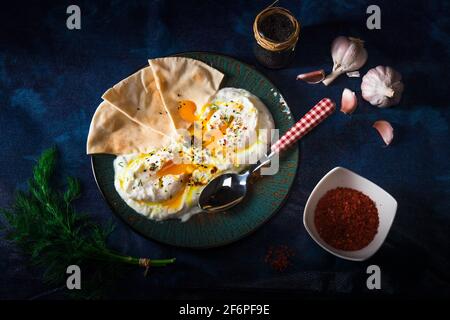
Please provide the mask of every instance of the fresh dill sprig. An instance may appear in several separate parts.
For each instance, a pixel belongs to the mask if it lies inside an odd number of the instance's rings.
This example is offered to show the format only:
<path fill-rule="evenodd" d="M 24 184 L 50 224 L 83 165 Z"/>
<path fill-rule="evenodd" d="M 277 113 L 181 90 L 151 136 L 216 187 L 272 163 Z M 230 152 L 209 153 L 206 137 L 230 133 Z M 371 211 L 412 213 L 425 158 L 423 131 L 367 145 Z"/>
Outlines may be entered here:
<path fill-rule="evenodd" d="M 67 277 L 66 270 L 69 265 L 78 265 L 82 271 L 82 290 L 70 290 L 71 295 L 88 299 L 104 297 L 116 278 L 121 275 L 126 267 L 132 265 L 143 267 L 147 269 L 152 266 L 163 266 L 173 263 L 176 259 L 149 260 L 151 259 L 124 256 L 108 248 L 106 240 L 108 236 L 114 229 L 112 225 L 102 227 L 91 220 L 88 215 L 76 211 L 71 203 L 81 195 L 81 189 L 78 180 L 71 177 L 67 177 L 67 188 L 63 191 L 55 190 L 51 185 L 57 158 L 57 148 L 51 148 L 44 151 L 34 168 L 32 177 L 28 182 L 28 190 L 24 192 L 18 191 L 11 209 L 0 209 L 0 213 L 6 220 L 7 239 L 13 241 L 24 253 L 30 257 L 30 262 L 43 270 L 43 277 L 45 282 L 52 285 L 64 286 Z"/>

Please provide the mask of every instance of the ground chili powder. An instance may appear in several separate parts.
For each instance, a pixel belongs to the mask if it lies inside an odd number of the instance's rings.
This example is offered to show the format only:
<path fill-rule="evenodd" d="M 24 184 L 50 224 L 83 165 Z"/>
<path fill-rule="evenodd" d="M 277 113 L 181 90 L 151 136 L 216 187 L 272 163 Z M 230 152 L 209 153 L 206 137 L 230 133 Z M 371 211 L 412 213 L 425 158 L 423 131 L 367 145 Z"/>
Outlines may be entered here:
<path fill-rule="evenodd" d="M 348 251 L 352 251 L 361 249 L 367 246 L 373 239 L 377 233 L 379 222 L 378 212 L 375 203 L 367 196 L 361 192 L 350 188 L 344 188 L 340 187 L 329 191 L 319 200 L 315 212 L 315 226 L 321 238 L 328 244 L 337 249 Z"/>

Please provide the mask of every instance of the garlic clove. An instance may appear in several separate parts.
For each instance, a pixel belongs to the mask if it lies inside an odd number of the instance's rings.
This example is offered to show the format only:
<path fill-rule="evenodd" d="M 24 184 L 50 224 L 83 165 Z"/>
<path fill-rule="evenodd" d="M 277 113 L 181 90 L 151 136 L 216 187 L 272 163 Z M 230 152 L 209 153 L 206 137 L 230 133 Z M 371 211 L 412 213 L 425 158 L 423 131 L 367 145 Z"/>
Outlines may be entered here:
<path fill-rule="evenodd" d="M 356 108 L 358 104 L 357 98 L 355 92 L 354 92 L 349 89 L 345 88 L 343 91 L 341 101 L 341 107 L 340 111 L 346 114 L 351 114 Z"/>
<path fill-rule="evenodd" d="M 315 71 L 314 71 L 302 74 L 299 74 L 296 79 L 298 80 L 302 80 L 310 84 L 314 84 L 319 83 L 325 78 L 325 73 L 323 69 Z"/>
<path fill-rule="evenodd" d="M 361 39 L 353 38 L 349 38 L 351 43 L 342 60 L 342 64 L 346 71 L 353 71 L 357 70 L 363 66 L 367 60 L 368 56 L 366 49 L 364 47 L 364 43 Z"/>
<path fill-rule="evenodd" d="M 332 43 L 331 50 L 334 67 L 333 65 L 333 70 L 334 72 L 336 68 L 340 66 L 339 62 L 343 60 L 342 59 L 347 49 L 350 45 L 350 40 L 346 37 L 342 36 L 338 36 Z"/>
<path fill-rule="evenodd" d="M 386 145 L 387 146 L 392 142 L 394 135 L 394 131 L 390 123 L 384 120 L 378 120 L 373 124 L 373 128 L 375 128 L 379 133 Z"/>

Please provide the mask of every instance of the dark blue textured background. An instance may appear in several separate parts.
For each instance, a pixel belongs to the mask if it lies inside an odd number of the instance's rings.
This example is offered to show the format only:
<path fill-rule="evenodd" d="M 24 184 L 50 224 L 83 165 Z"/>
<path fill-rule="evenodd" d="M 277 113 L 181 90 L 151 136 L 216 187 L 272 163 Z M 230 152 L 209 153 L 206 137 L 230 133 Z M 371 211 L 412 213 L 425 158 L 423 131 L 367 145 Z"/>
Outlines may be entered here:
<path fill-rule="evenodd" d="M 37 156 L 44 149 L 54 144 L 58 146 L 62 157 L 61 172 L 81 177 L 84 189 L 78 207 L 100 221 L 116 220 L 98 192 L 91 171 L 89 157 L 85 155 L 85 143 L 90 120 L 105 90 L 146 63 L 146 59 L 186 51 L 212 51 L 227 54 L 254 65 L 278 85 L 297 119 L 314 103 L 326 95 L 339 101 L 344 87 L 360 92 L 360 79 L 341 77 L 330 87 L 300 83 L 295 80 L 296 74 L 320 68 L 331 69 L 330 43 L 338 34 L 364 38 L 370 56 L 361 73 L 380 64 L 392 66 L 402 73 L 406 88 L 401 104 L 389 109 L 378 109 L 361 100 L 358 110 L 350 117 L 339 113 L 302 141 L 300 169 L 288 201 L 279 213 L 253 235 L 227 247 L 203 251 L 184 250 L 158 244 L 140 237 L 120 222 L 109 243 L 114 248 L 130 255 L 157 257 L 177 257 L 177 265 L 163 270 L 153 270 L 152 275 L 144 279 L 140 270 L 130 273 L 119 285 L 114 297 L 142 298 L 163 296 L 192 297 L 204 295 L 229 294 L 238 290 L 239 294 L 273 292 L 283 295 L 301 294 L 330 296 L 365 293 L 366 266 L 377 263 L 382 269 L 382 292 L 390 296 L 450 295 L 450 136 L 449 132 L 450 112 L 448 99 L 450 43 L 449 4 L 443 1 L 280 1 L 301 21 L 302 29 L 294 63 L 287 69 L 272 72 L 257 65 L 252 52 L 253 37 L 251 28 L 254 16 L 271 1 L 54 1 L 50 2 L 17 0 L 0 7 L 0 207 L 9 206 L 15 189 L 23 187 Z M 337 259 L 319 248 L 307 234 L 302 224 L 302 212 L 309 193 L 323 175 L 338 164 L 351 169 L 382 186 L 398 200 L 399 208 L 389 237 L 378 253 L 367 262 L 357 263 Z M 28 266 L 25 259 L 12 245 L 0 239 L 0 298 L 29 298 L 46 291 L 37 270 Z M 287 244 L 295 250 L 294 264 L 282 273 L 272 271 L 263 261 L 269 245 Z M 371 124 L 379 118 L 390 121 L 395 129 L 395 141 L 386 149 Z M 82 30 L 70 31 L 65 27 L 67 5 L 77 3 L 82 9 Z M 382 8 L 382 30 L 371 31 L 366 28 L 366 7 L 375 2 Z"/>

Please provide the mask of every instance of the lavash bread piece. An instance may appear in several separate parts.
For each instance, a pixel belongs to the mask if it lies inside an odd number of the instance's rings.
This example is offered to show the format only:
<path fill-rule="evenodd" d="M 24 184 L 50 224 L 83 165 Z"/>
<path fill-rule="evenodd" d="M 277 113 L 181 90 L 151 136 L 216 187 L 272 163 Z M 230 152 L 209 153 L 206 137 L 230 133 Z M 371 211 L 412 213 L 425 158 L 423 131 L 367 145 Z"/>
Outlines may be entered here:
<path fill-rule="evenodd" d="M 177 57 L 165 58 L 150 60 L 151 66 L 142 69 L 113 86 L 102 97 L 105 101 L 99 106 L 92 120 L 88 137 L 87 148 L 87 154 L 102 153 L 118 154 L 139 153 L 146 153 L 150 150 L 168 145 L 178 136 L 176 129 L 181 128 L 185 129 L 191 125 L 180 118 L 178 114 L 178 102 L 182 100 L 191 100 L 201 107 L 213 96 L 218 89 L 223 78 L 223 74 L 203 63 L 193 59 Z"/>
<path fill-rule="evenodd" d="M 163 135 L 152 129 L 141 125 L 133 121 L 122 112 L 106 101 L 103 101 L 97 109 L 92 119 L 89 131 L 87 143 L 87 154 L 96 154 L 100 153 L 120 155 L 134 153 L 147 153 L 156 148 L 162 147 L 169 144 L 171 140 L 168 136 Z"/>
<path fill-rule="evenodd" d="M 167 112 L 161 99 L 160 92 L 158 91 L 151 67 L 145 67 L 132 75 L 121 81 L 105 92 L 102 97 L 106 101 L 128 116 L 129 118 L 145 127 L 150 128 L 164 135 L 175 138 L 176 134 L 175 126 Z"/>
<path fill-rule="evenodd" d="M 181 57 L 168 57 L 148 60 L 152 69 L 156 85 L 161 95 L 162 101 L 174 124 L 177 129 L 187 129 L 192 123 L 186 121 L 181 118 L 178 112 L 179 102 L 183 100 L 189 100 L 194 102 L 198 110 L 209 101 L 219 88 L 224 76 L 221 72 L 200 61 L 189 58 Z"/>

